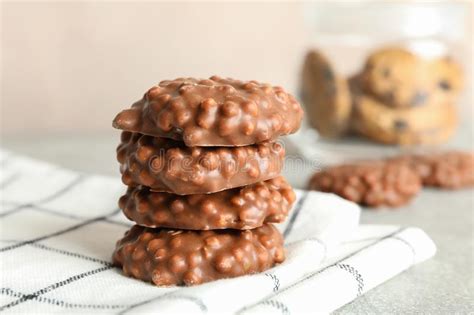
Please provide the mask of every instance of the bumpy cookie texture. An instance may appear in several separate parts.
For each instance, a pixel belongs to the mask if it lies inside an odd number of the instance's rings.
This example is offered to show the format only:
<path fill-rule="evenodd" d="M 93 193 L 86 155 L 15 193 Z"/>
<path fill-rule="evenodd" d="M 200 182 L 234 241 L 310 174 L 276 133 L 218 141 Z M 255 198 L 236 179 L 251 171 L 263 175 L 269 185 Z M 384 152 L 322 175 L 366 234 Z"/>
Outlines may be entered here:
<path fill-rule="evenodd" d="M 423 185 L 451 189 L 455 189 L 472 186 L 474 185 L 474 154 L 470 152 L 450 151 L 450 152 L 410 155 L 389 159 L 389 161 L 405 164 L 418 174 L 422 181 Z"/>
<path fill-rule="evenodd" d="M 282 176 L 270 180 L 246 186 L 223 191 L 212 194 L 202 194 L 182 196 L 168 193 L 152 192 L 147 187 L 139 186 L 134 188 L 130 187 L 125 195 L 120 198 L 119 205 L 127 217 L 139 225 L 156 228 L 161 227 L 196 230 L 225 229 L 252 229 L 267 223 L 279 223 L 285 220 L 295 200 L 295 194 L 290 186 Z"/>
<path fill-rule="evenodd" d="M 309 183 L 309 189 L 334 193 L 348 200 L 371 207 L 386 206 L 396 207 L 408 203 L 419 191 L 421 187 L 420 177 L 408 167 L 399 163 L 388 163 L 372 161 L 353 164 L 347 164 L 329 168 L 320 172 L 314 174 Z"/>
<path fill-rule="evenodd" d="M 436 144 L 444 142 L 453 134 L 457 125 L 457 112 L 455 104 L 434 104 L 413 108 L 391 108 L 371 97 L 367 95 L 359 94 L 354 94 L 354 106 L 352 120 L 352 128 L 357 132 L 373 140 L 384 143 L 391 144 L 413 145 L 416 144 Z"/>
<path fill-rule="evenodd" d="M 145 185 L 156 191 L 163 191 L 181 195 L 209 193 L 251 184 L 279 176 L 281 170 L 283 166 L 285 152 L 282 144 L 269 142 L 241 147 L 187 147 L 181 142 L 168 139 L 143 135 L 138 133 L 122 132 L 121 143 L 117 149 L 117 158 L 121 165 L 122 180 L 127 186 Z"/>
<path fill-rule="evenodd" d="M 440 103 L 454 102 L 462 86 L 462 72 L 460 66 L 452 60 L 446 57 L 434 59 L 425 59 L 403 48 L 394 47 L 396 48 L 384 48 L 377 51 L 368 57 L 361 76 L 364 90 L 388 106 L 400 108 L 407 107 L 414 107 L 431 104 Z"/>
<path fill-rule="evenodd" d="M 302 89 L 302 97 L 308 114 L 309 120 L 312 126 L 317 129 L 320 134 L 327 137 L 336 137 L 346 132 L 349 126 L 349 121 L 351 113 L 351 98 L 349 90 L 348 83 L 344 78 L 338 77 L 328 60 L 323 55 L 316 51 L 311 51 L 307 54 L 303 68 Z"/>
<path fill-rule="evenodd" d="M 163 81 L 148 91 L 142 99 L 133 104 L 131 108 L 120 112 L 114 120 L 113 126 L 119 129 L 183 141 L 188 146 L 242 146 L 273 140 L 280 136 L 297 132 L 303 116 L 303 111 L 296 99 L 282 88 L 260 83 L 256 81 L 242 81 L 214 76 L 209 79 L 181 78 L 170 81 Z"/>
<path fill-rule="evenodd" d="M 133 226 L 117 244 L 113 257 L 114 264 L 122 267 L 124 274 L 139 279 L 161 286 L 182 285 L 194 285 L 223 278 L 229 278 L 262 272 L 285 260 L 285 255 L 282 236 L 273 225 L 269 224 L 252 230 L 228 230 L 194 231 L 146 228 L 137 225 Z"/>

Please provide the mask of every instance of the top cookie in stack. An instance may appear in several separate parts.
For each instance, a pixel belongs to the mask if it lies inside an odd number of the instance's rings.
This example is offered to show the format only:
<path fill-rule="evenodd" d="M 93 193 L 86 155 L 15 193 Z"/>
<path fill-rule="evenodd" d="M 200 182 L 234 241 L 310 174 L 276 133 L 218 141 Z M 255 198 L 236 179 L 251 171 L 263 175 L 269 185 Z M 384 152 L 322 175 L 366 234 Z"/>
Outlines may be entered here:
<path fill-rule="evenodd" d="M 148 91 L 141 100 L 133 104 L 131 109 L 125 110 L 118 114 L 113 123 L 114 128 L 182 141 L 187 147 L 202 146 L 243 146 L 274 140 L 280 136 L 296 132 L 300 125 L 303 112 L 298 102 L 281 87 L 274 87 L 254 81 L 247 82 L 214 76 L 209 79 L 180 78 L 172 81 L 163 81 Z"/>
<path fill-rule="evenodd" d="M 127 217 L 138 224 L 118 242 L 113 261 L 122 267 L 125 274 L 160 285 L 183 284 L 188 285 L 263 271 L 284 260 L 283 240 L 281 234 L 270 224 L 284 221 L 295 200 L 294 192 L 280 174 L 284 160 L 284 147 L 274 141 L 280 136 L 295 132 L 300 126 L 303 112 L 298 102 L 281 88 L 252 81 L 246 82 L 213 76 L 209 79 L 182 78 L 171 81 L 164 81 L 149 90 L 142 99 L 116 116 L 113 126 L 123 130 L 120 144 L 117 150 L 117 157 L 121 165 L 122 180 L 129 187 L 126 194 L 120 198 L 119 205 Z"/>

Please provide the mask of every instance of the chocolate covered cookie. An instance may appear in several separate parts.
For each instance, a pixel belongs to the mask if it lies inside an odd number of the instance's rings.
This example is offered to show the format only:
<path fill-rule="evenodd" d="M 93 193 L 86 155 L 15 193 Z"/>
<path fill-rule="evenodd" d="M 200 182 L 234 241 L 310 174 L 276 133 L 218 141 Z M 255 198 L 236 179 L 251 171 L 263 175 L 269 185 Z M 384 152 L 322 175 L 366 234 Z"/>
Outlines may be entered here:
<path fill-rule="evenodd" d="M 282 236 L 272 224 L 267 224 L 252 230 L 225 230 L 197 231 L 165 229 L 155 229 L 143 227 L 137 225 L 133 226 L 117 244 L 113 257 L 114 264 L 122 268 L 124 274 L 133 277 L 161 286 L 182 285 L 194 285 L 223 278 L 229 278 L 261 272 L 266 270 L 281 262 L 285 259 L 285 255 Z"/>
<path fill-rule="evenodd" d="M 451 151 L 449 152 L 410 155 L 408 155 L 389 159 L 390 162 L 402 163 L 409 167 L 418 174 L 422 181 L 423 185 L 451 189 L 455 189 L 472 186 L 474 185 L 474 154 L 470 152 Z"/>
<path fill-rule="evenodd" d="M 371 97 L 367 95 L 359 94 L 354 96 L 354 106 L 352 120 L 352 128 L 357 132 L 373 140 L 384 143 L 391 144 L 413 145 L 416 144 L 437 144 L 446 141 L 453 133 L 457 124 L 457 113 L 455 104 L 436 104 L 410 108 L 391 108 Z"/>
<path fill-rule="evenodd" d="M 120 198 L 119 205 L 126 217 L 140 225 L 150 227 L 164 227 L 180 229 L 202 230 L 219 229 L 252 229 L 267 223 L 279 223 L 285 220 L 295 200 L 295 194 L 290 186 L 282 176 L 267 181 L 210 194 L 202 194 L 182 196 L 168 193 L 152 192 L 149 188 L 141 186 L 129 188 L 126 194 Z"/>
<path fill-rule="evenodd" d="M 312 50 L 308 53 L 304 62 L 302 80 L 302 96 L 305 107 L 308 114 L 309 121 L 314 128 L 322 135 L 328 137 L 334 137 L 342 134 L 348 130 L 351 111 L 351 98 L 347 80 L 337 75 L 334 69 L 326 58 L 320 52 Z"/>
<path fill-rule="evenodd" d="M 367 161 L 358 163 L 342 165 L 328 168 L 320 172 L 315 173 L 310 180 L 308 187 L 310 190 L 314 190 L 334 193 L 348 200 L 371 207 L 386 206 L 396 207 L 407 203 L 421 190 L 421 182 L 419 176 L 409 167 L 399 163 L 389 163 L 378 161 Z"/>
<path fill-rule="evenodd" d="M 142 185 L 150 187 L 153 191 L 163 191 L 181 195 L 210 193 L 232 188 L 251 184 L 273 178 L 278 176 L 283 166 L 285 152 L 282 144 L 266 142 L 258 144 L 240 147 L 187 147 L 181 142 L 168 139 L 143 135 L 138 133 L 122 132 L 121 143 L 117 149 L 117 157 L 121 165 L 122 180 L 126 185 L 133 186 Z"/>
<path fill-rule="evenodd" d="M 158 137 L 164 137 L 182 141 L 188 146 L 241 146 L 275 140 L 277 137 L 293 133 L 299 128 L 303 115 L 303 111 L 296 99 L 282 88 L 260 83 L 256 81 L 242 81 L 214 76 L 208 79 L 182 78 L 169 81 L 163 81 L 145 93 L 142 99 L 133 104 L 131 108 L 120 112 L 113 121 L 113 126 L 118 129 L 145 134 Z"/>

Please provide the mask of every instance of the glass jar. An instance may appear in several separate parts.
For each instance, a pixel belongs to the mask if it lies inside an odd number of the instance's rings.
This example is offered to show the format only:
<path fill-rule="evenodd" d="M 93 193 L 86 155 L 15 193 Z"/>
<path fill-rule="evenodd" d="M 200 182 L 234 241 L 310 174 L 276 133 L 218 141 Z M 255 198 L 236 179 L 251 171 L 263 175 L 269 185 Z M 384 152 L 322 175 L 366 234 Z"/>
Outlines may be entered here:
<path fill-rule="evenodd" d="M 466 67 L 470 67 L 472 34 L 469 34 L 469 3 L 457 2 L 436 2 L 432 3 L 414 2 L 371 2 L 323 2 L 306 4 L 304 10 L 305 18 L 311 45 L 327 55 L 341 74 L 346 75 L 352 74 L 360 69 L 369 53 L 383 46 L 404 45 L 416 53 L 427 58 L 448 55 L 459 61 Z"/>
<path fill-rule="evenodd" d="M 320 2 L 305 4 L 304 11 L 309 37 L 308 51 L 317 51 L 312 55 L 308 53 L 303 69 L 303 77 L 301 87 L 303 102 L 306 108 L 309 124 L 317 129 L 320 135 L 333 137 L 349 134 L 358 134 L 378 142 L 402 145 L 430 145 L 444 143 L 450 138 L 457 125 L 457 110 L 461 111 L 460 117 L 470 117 L 472 94 L 472 90 L 462 88 L 470 85 L 472 78 L 472 55 L 469 30 L 469 4 L 454 2 L 423 3 L 419 2 Z M 471 125 L 469 120 L 463 123 Z"/>
<path fill-rule="evenodd" d="M 424 60 L 432 60 L 449 56 L 464 69 L 464 88 L 457 99 L 460 123 L 455 136 L 448 141 L 448 146 L 463 147 L 472 146 L 472 90 L 468 87 L 472 86 L 472 36 L 470 28 L 471 19 L 469 3 L 457 2 L 439 2 L 435 3 L 419 2 L 373 2 L 343 2 L 336 1 L 307 3 L 303 6 L 308 38 L 308 50 L 315 49 L 322 53 L 328 60 L 336 75 L 347 80 L 363 70 L 370 54 L 384 47 L 401 47 Z M 322 166 L 338 162 L 362 158 L 372 158 L 394 154 L 401 149 L 397 146 L 381 146 L 373 142 L 364 141 L 364 137 L 345 136 L 336 140 L 318 137 L 318 133 L 305 122 L 300 132 L 288 138 L 287 151 L 297 153 Z M 306 120 L 311 117 L 307 109 Z M 417 150 L 413 147 L 404 150 Z"/>

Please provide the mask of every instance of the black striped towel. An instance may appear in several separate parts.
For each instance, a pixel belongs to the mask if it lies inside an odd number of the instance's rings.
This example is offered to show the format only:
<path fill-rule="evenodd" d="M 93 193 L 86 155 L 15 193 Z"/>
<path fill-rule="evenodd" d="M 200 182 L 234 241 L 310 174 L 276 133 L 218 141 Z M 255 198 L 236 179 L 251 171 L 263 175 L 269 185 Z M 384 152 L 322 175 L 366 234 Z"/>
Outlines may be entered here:
<path fill-rule="evenodd" d="M 331 312 L 409 267 L 434 255 L 436 246 L 421 229 L 374 225 L 358 225 L 360 210 L 358 206 L 333 195 L 314 192 L 297 191 L 298 200 L 287 221 L 279 227 L 285 237 L 288 259 L 282 264 L 264 273 L 233 279 L 223 280 L 187 288 L 180 287 L 162 288 L 123 276 L 120 271 L 110 264 L 110 258 L 116 241 L 131 224 L 117 208 L 117 199 L 125 190 L 119 179 L 93 175 L 82 174 L 0 150 L 1 171 L 0 176 L 0 270 L 1 274 L 0 311 L 15 313 L 127 313 L 148 312 L 193 314 L 198 313 L 240 314 L 265 313 L 284 314 L 308 312 Z"/>

